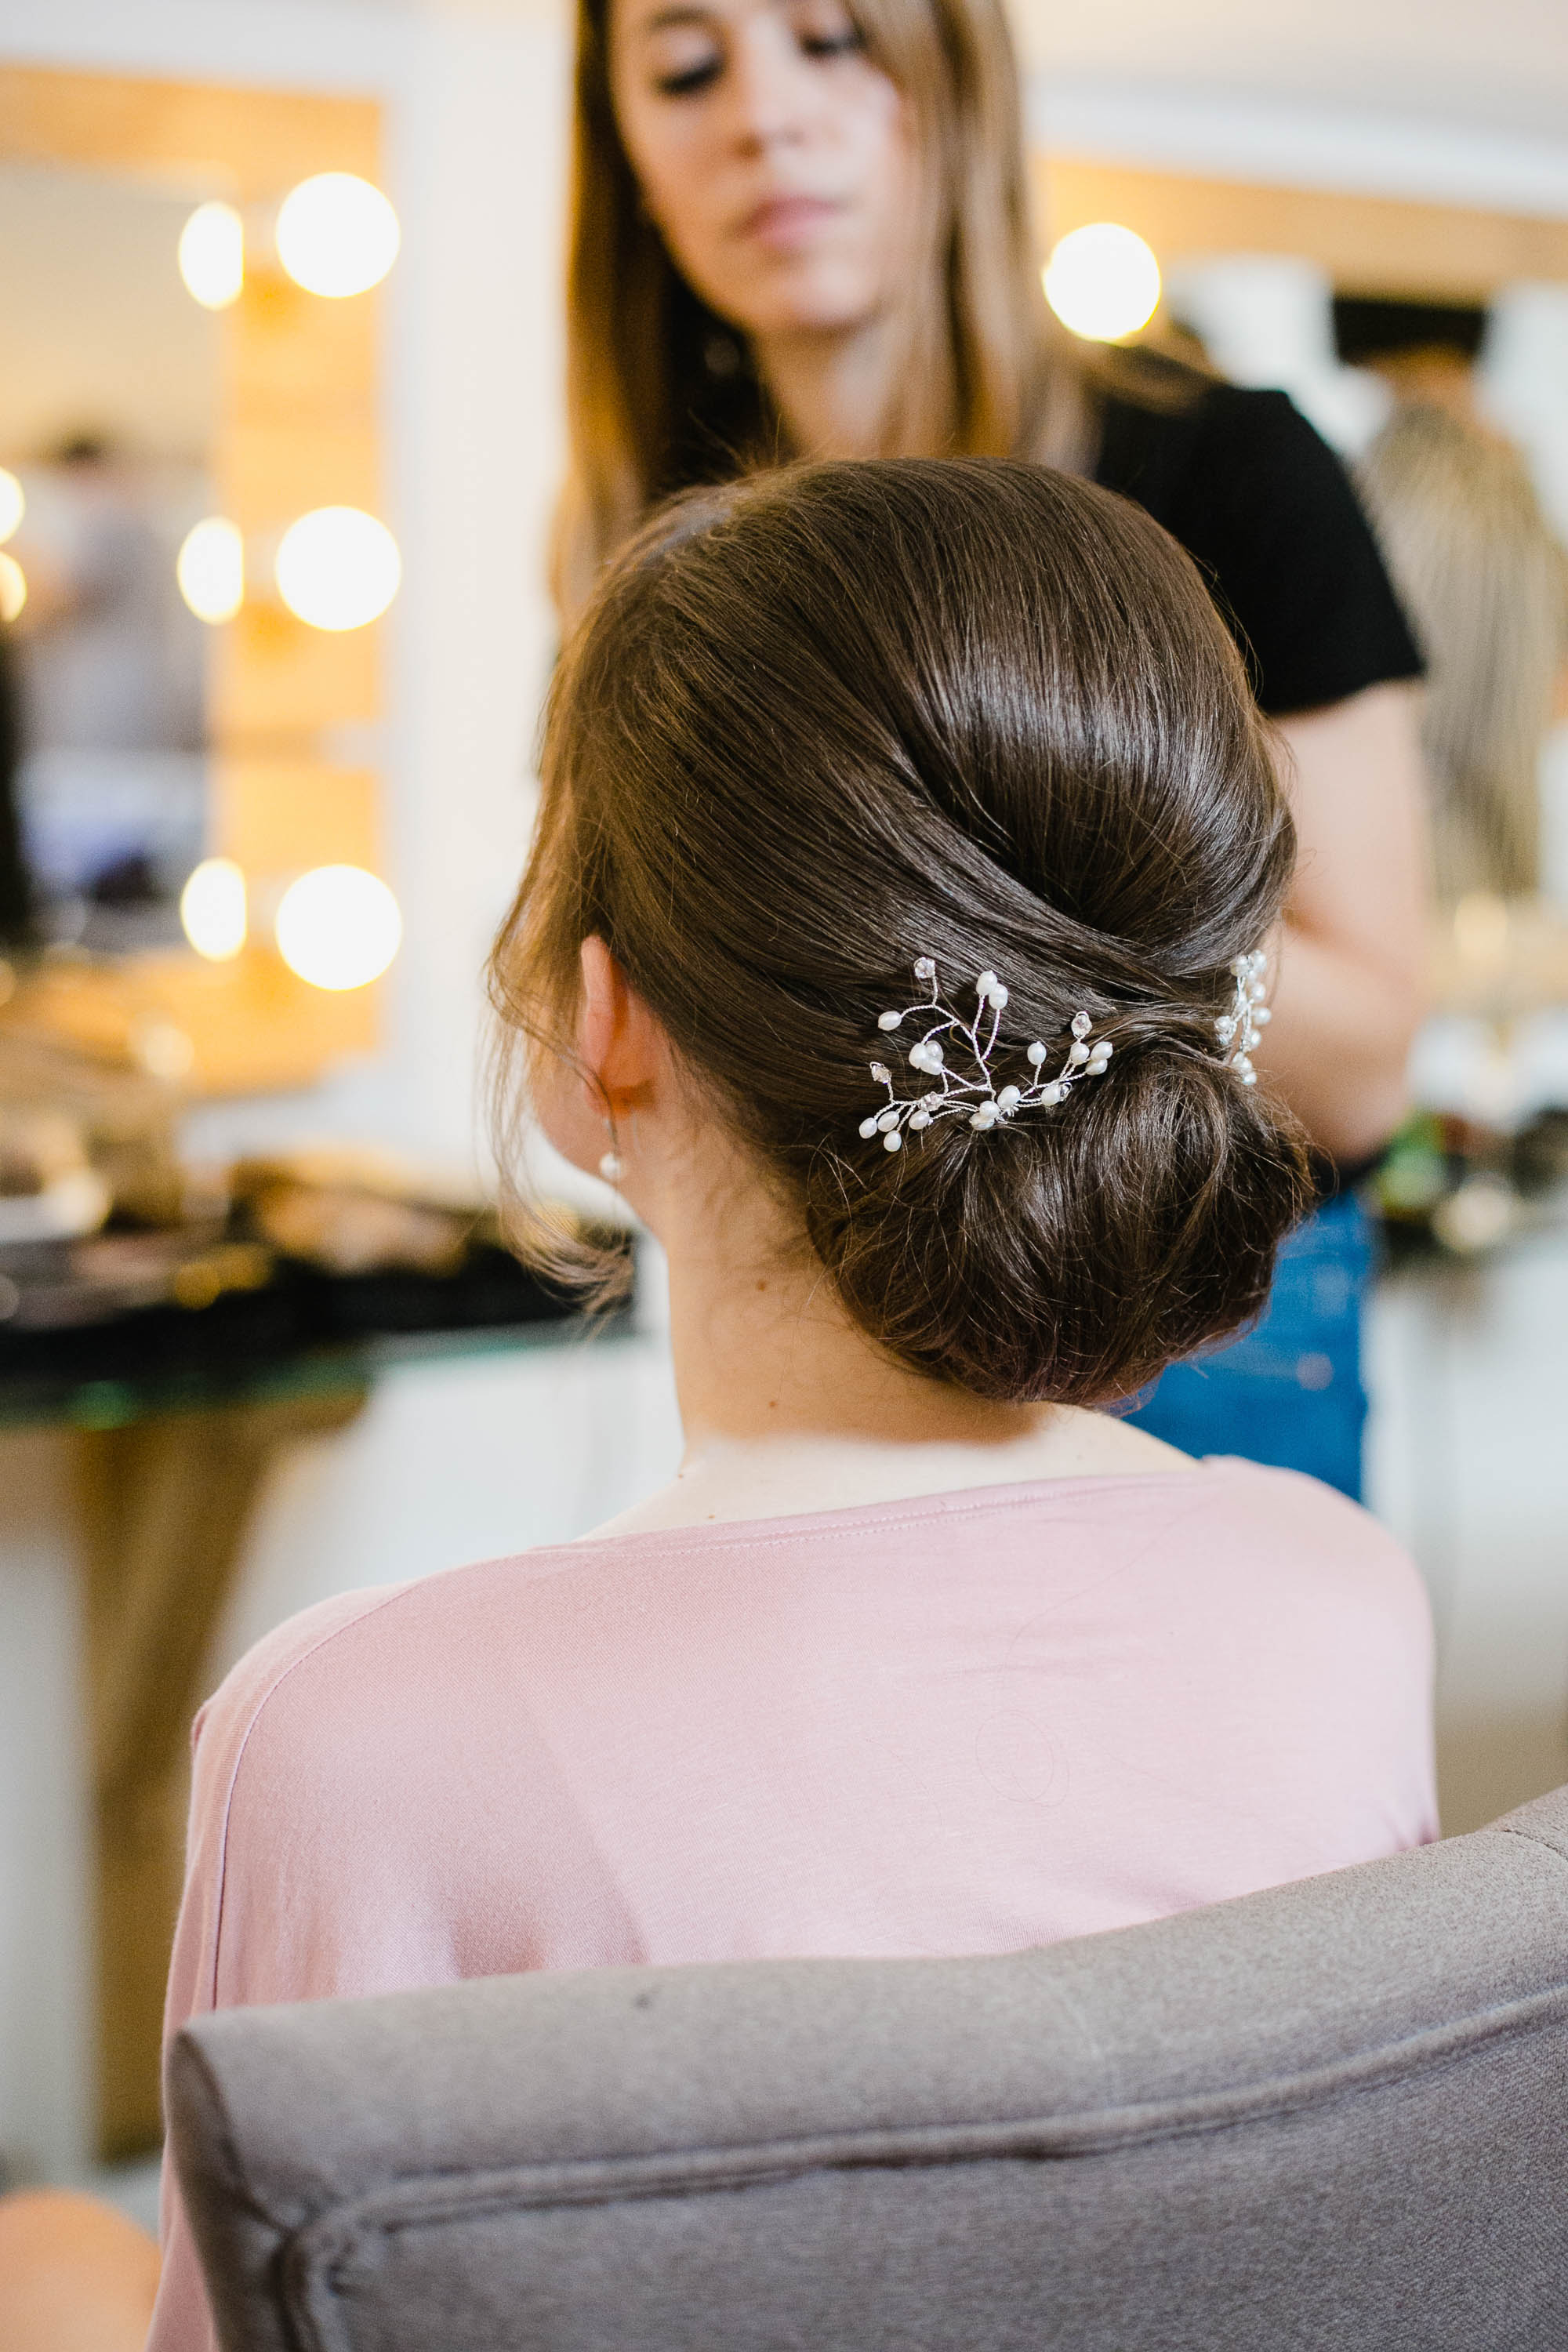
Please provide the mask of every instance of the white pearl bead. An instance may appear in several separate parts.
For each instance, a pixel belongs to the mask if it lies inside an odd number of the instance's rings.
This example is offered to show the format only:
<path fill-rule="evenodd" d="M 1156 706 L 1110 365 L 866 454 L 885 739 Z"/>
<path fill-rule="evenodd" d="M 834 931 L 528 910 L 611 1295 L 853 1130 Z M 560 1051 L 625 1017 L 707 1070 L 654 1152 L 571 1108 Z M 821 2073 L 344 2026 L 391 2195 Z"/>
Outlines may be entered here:
<path fill-rule="evenodd" d="M 1247 1087 L 1254 1087 L 1257 1083 L 1257 1076 L 1255 1071 L 1249 1069 L 1242 1072 L 1242 1083 Z"/>
<path fill-rule="evenodd" d="M 902 1148 L 902 1135 L 895 1129 L 887 1132 L 884 1136 L 884 1149 L 889 1152 L 896 1152 Z"/>
<path fill-rule="evenodd" d="M 1048 1085 L 1042 1089 L 1039 1098 L 1042 1104 L 1048 1107 L 1054 1107 L 1063 1099 L 1068 1088 L 1060 1080 Z"/>
<path fill-rule="evenodd" d="M 885 1032 L 895 1030 L 900 1027 L 903 1015 L 897 1011 L 888 1011 L 879 1015 L 878 1027 Z"/>
<path fill-rule="evenodd" d="M 1089 1057 L 1089 1048 L 1080 1036 L 1075 1040 L 1069 1050 L 1068 1056 L 1069 1063 L 1076 1066 L 1085 1063 Z"/>
<path fill-rule="evenodd" d="M 611 1183 L 618 1182 L 625 1174 L 625 1163 L 621 1156 L 612 1150 L 607 1150 L 601 1158 L 598 1163 L 598 1172 L 605 1181 Z"/>
<path fill-rule="evenodd" d="M 984 999 L 988 997 L 992 990 L 999 984 L 996 973 L 988 969 L 982 971 L 975 982 L 976 993 Z"/>
<path fill-rule="evenodd" d="M 999 1108 L 1005 1112 L 1016 1107 L 1021 1098 L 1021 1089 L 1016 1085 L 1009 1084 L 1001 1089 L 996 1098 Z"/>
<path fill-rule="evenodd" d="M 860 1122 L 858 1132 L 862 1139 L 868 1139 L 877 1133 L 879 1123 L 877 1117 L 872 1116 Z"/>
<path fill-rule="evenodd" d="M 1009 1000 L 1009 992 L 1006 987 L 999 982 L 994 982 L 988 992 L 989 1003 L 998 1011 L 1005 1008 Z"/>
<path fill-rule="evenodd" d="M 1047 1058 L 1047 1047 L 1041 1043 L 1037 1041 L 1031 1044 L 1026 1050 L 1026 1060 L 1037 1069 Z"/>
<path fill-rule="evenodd" d="M 1258 1026 L 1266 1025 L 1271 1021 L 1272 1015 L 1271 1010 L 1265 1004 L 1255 1007 L 1252 1016 L 1254 1024 Z"/>
<path fill-rule="evenodd" d="M 876 1127 L 885 1134 L 898 1126 L 899 1115 L 897 1109 L 889 1109 L 879 1116 L 876 1121 Z"/>
<path fill-rule="evenodd" d="M 910 1128 L 916 1129 L 924 1129 L 931 1124 L 931 1115 L 923 1109 L 920 1109 L 911 1114 L 909 1122 Z"/>

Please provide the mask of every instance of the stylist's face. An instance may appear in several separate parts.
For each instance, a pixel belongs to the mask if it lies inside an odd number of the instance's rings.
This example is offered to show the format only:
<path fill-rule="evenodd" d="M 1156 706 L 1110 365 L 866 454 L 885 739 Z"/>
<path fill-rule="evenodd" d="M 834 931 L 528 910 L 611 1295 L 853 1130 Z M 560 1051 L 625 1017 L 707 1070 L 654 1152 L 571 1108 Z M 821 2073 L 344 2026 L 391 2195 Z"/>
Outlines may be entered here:
<path fill-rule="evenodd" d="M 889 298 L 906 261 L 914 205 L 914 163 L 906 105 L 892 81 L 868 58 L 853 18 L 839 0 L 611 0 L 610 76 L 618 126 L 646 205 L 681 274 L 713 310 L 752 336 L 852 327 L 874 316 Z"/>

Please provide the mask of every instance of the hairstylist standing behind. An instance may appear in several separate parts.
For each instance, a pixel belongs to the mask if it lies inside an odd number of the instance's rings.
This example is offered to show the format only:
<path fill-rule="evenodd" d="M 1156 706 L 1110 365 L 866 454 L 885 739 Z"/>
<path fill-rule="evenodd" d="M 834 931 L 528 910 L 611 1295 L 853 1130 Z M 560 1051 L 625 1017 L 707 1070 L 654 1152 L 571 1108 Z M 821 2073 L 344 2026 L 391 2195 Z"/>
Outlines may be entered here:
<path fill-rule="evenodd" d="M 557 530 L 556 586 L 564 613 L 576 610 L 605 559 L 656 501 L 675 489 L 794 457 L 1022 454 L 1087 474 L 1138 500 L 1200 560 L 1252 661 L 1261 705 L 1280 723 L 1302 853 L 1275 987 L 1268 1067 L 1329 1163 L 1350 1166 L 1376 1151 L 1401 1115 L 1406 1052 L 1419 1010 L 1425 854 L 1415 721 L 1405 686 L 1421 665 L 1339 462 L 1283 396 L 1185 379 L 1142 392 L 1077 360 L 1045 310 L 1030 225 L 1016 65 L 997 0 L 580 0 L 569 332 L 572 461 Z M 1194 1453 L 1232 1452 L 1310 1471 L 1358 1493 L 1363 1399 L 1357 1339 L 1369 1252 L 1360 1207 L 1342 1190 L 1288 1247 L 1264 1325 L 1200 1367 L 1175 1367 L 1143 1410 L 1144 1424 Z"/>

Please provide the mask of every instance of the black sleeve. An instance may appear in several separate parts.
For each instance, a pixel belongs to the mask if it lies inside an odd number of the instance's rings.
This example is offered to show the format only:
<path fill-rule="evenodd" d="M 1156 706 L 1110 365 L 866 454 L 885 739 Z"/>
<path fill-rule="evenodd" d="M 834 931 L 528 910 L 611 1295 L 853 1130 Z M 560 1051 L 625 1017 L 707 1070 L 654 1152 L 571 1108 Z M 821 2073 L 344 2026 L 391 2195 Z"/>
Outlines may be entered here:
<path fill-rule="evenodd" d="M 1108 414 L 1100 479 L 1143 503 L 1198 562 L 1247 659 L 1260 706 L 1273 716 L 1286 716 L 1341 701 L 1372 685 L 1418 677 L 1424 664 L 1349 478 L 1340 461 L 1284 394 L 1208 386 L 1186 413 L 1133 418 L 1120 400 Z"/>

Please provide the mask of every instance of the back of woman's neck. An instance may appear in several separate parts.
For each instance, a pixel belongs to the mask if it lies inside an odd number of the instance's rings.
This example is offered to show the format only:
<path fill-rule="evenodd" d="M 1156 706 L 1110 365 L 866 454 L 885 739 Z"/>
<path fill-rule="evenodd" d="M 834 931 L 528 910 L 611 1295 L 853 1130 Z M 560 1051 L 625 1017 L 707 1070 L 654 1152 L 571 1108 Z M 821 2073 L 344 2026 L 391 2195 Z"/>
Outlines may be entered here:
<path fill-rule="evenodd" d="M 942 1493 L 1060 1478 L 1191 1470 L 1187 1457 L 1104 1414 L 1069 1407 L 987 1400 L 902 1366 L 859 1331 L 837 1300 L 822 1268 L 763 1257 L 744 1268 L 677 1255 L 671 1265 L 671 1336 L 686 1447 L 680 1469 L 671 1484 L 593 1533 L 602 1536 L 840 1510 Z"/>

